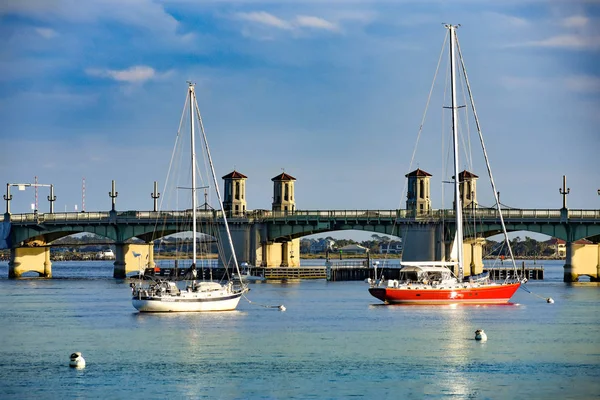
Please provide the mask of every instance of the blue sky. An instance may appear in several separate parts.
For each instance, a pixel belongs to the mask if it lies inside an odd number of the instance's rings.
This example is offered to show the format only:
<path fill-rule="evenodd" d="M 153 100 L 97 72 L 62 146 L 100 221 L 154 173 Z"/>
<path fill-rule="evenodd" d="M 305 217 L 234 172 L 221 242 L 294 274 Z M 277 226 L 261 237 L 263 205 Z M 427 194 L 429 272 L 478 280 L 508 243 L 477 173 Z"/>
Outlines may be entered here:
<path fill-rule="evenodd" d="M 110 210 L 110 180 L 117 180 L 117 210 L 151 210 L 153 181 L 163 185 L 186 91 L 186 79 L 197 82 L 197 94 L 219 177 L 236 169 L 247 176 L 248 209 L 270 209 L 273 177 L 284 171 L 296 177 L 297 209 L 404 209 L 405 174 L 418 167 L 432 173 L 433 208 L 450 207 L 452 199 L 440 197 L 442 174 L 439 138 L 443 99 L 432 99 L 414 163 L 410 161 L 445 33 L 441 22 L 462 23 L 458 33 L 501 200 L 504 204 L 519 208 L 560 208 L 562 175 L 567 175 L 569 208 L 600 208 L 600 136 L 599 1 L 483 1 L 276 1 L 40 0 L 6 1 L 0 4 L 0 163 L 0 184 L 38 182 L 55 185 L 56 211 L 81 209 L 83 176 L 86 181 L 86 211 Z M 29 212 L 35 193 L 32 189 L 13 193 L 12 212 Z M 482 205 L 494 205 L 482 165 L 475 163 L 471 170 L 480 176 L 479 198 Z M 39 189 L 39 210 L 48 211 L 47 189 Z"/>

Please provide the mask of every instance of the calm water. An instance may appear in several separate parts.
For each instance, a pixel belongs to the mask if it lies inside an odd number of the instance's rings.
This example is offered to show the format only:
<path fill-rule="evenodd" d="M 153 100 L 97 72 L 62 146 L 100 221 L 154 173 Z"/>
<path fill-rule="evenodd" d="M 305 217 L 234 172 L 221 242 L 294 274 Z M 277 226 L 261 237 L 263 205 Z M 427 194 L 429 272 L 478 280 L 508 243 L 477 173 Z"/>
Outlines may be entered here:
<path fill-rule="evenodd" d="M 569 285 L 562 282 L 562 262 L 545 261 L 546 280 L 527 284 L 528 289 L 543 297 L 554 297 L 553 305 L 520 289 L 513 299 L 516 305 L 496 306 L 383 306 L 368 294 L 365 282 L 304 281 L 291 284 L 254 284 L 248 296 L 253 304 L 242 300 L 238 311 L 222 313 L 146 315 L 137 313 L 131 305 L 128 281 L 113 280 L 111 262 L 54 262 L 54 279 L 7 280 L 7 263 L 0 263 L 0 398 L 122 398 L 145 399 L 171 398 L 244 399 L 401 399 L 405 398 L 482 399 L 597 399 L 600 391 L 600 285 L 587 283 Z M 81 350 L 88 364 L 81 372 L 68 367 L 69 354 Z M 489 338 L 485 344 L 472 339 L 477 328 L 484 328 Z M 287 312 L 258 306 L 285 304 Z"/>

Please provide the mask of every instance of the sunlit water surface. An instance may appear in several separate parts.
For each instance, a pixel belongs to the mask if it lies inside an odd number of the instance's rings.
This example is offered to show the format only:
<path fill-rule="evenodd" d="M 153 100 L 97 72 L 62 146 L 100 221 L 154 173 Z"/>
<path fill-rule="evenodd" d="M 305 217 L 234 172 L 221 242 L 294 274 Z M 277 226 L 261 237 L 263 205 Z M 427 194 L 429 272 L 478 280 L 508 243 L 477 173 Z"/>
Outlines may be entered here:
<path fill-rule="evenodd" d="M 600 288 L 596 283 L 566 284 L 562 282 L 562 261 L 545 261 L 546 279 L 526 284 L 536 296 L 519 289 L 510 306 L 385 306 L 369 295 L 365 282 L 328 282 L 321 280 L 284 284 L 253 284 L 248 295 L 252 305 L 243 299 L 237 311 L 221 313 L 140 315 L 131 305 L 129 281 L 112 279 L 112 262 L 54 262 L 52 279 L 7 279 L 7 263 L 0 263 L 0 398 L 108 398 L 155 399 L 171 398 L 242 399 L 402 399 L 406 398 L 481 399 L 598 399 L 600 384 Z M 84 370 L 68 368 L 69 354 L 80 350 L 88 363 Z M 474 330 L 484 328 L 489 338 L 485 344 L 474 340 Z M 260 306 L 285 304 L 287 312 Z M 555 304 L 546 304 L 545 297 L 553 297 Z"/>

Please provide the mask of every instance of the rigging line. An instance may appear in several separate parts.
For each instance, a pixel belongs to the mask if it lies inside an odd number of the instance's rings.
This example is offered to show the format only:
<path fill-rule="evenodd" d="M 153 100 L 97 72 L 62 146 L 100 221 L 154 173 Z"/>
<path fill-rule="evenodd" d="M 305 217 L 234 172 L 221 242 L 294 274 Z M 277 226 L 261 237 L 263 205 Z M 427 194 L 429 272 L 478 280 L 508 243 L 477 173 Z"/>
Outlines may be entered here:
<path fill-rule="evenodd" d="M 468 160 L 467 165 L 470 171 L 474 171 L 473 170 L 472 148 L 470 138 L 470 128 L 468 115 L 466 106 L 464 109 L 464 117 L 466 128 L 466 145 L 464 135 L 462 137 L 464 151 L 465 155 L 465 159 Z M 463 97 L 463 103 L 467 104 L 465 85 L 464 81 L 461 78 L 459 81 L 461 86 L 461 90 Z"/>
<path fill-rule="evenodd" d="M 223 209 L 223 204 L 217 181 L 216 180 L 216 176 L 212 159 L 208 145 L 207 137 L 206 136 L 202 119 L 195 95 L 194 96 L 194 104 L 201 132 L 205 147 L 206 154 L 210 165 L 215 187 L 215 189 L 219 203 L 220 208 L 223 212 L 223 219 L 225 228 L 229 242 L 232 255 L 237 274 L 241 277 L 241 274 L 238 263 L 234 248 L 230 230 L 227 222 L 227 218 Z M 242 281 L 242 286 L 243 290 L 247 289 L 247 288 Z"/>
<path fill-rule="evenodd" d="M 445 116 L 444 112 L 440 112 L 441 124 L 441 140 L 440 152 L 441 168 L 442 176 L 444 177 L 448 169 L 448 165 L 450 158 L 450 146 L 446 147 L 445 143 L 446 131 Z M 448 61 L 446 65 L 444 88 L 442 99 L 442 106 L 446 100 L 448 89 L 450 73 L 450 64 Z M 445 186 L 442 182 L 441 189 L 441 209 L 444 209 L 444 204 L 446 196 L 445 191 Z M 442 217 L 442 232 L 445 232 L 446 220 L 446 216 L 443 212 Z M 447 153 L 445 158 L 444 152 L 448 152 Z"/>
<path fill-rule="evenodd" d="M 425 108 L 421 121 L 418 132 L 416 141 L 411 158 L 409 165 L 409 173 L 412 168 L 418 145 L 425 121 L 427 113 L 430 103 L 433 91 L 441 63 L 444 52 L 445 46 L 448 39 L 448 33 L 446 33 L 444 41 L 441 48 L 440 54 L 433 79 L 428 96 Z M 408 180 L 406 178 L 404 181 L 403 189 L 401 193 L 401 198 L 402 200 L 403 196 L 407 191 Z M 409 227 L 405 226 L 404 235 L 399 237 L 406 237 L 406 233 Z M 393 232 L 397 224 L 395 219 L 392 228 L 392 232 Z M 402 207 L 401 200 L 398 209 Z"/>
<path fill-rule="evenodd" d="M 413 164 L 416 153 L 416 148 L 417 150 L 419 140 L 422 132 L 430 102 L 437 77 L 439 69 L 443 55 L 446 42 L 448 38 L 448 34 L 446 34 L 445 38 L 440 54 L 436 68 L 434 76 L 430 89 L 424 112 L 422 117 L 417 136 L 417 139 L 414 147 L 409 166 L 409 169 L 411 169 Z M 403 193 L 406 191 L 406 187 L 407 183 L 405 179 L 405 183 Z"/>
<path fill-rule="evenodd" d="M 159 205 L 159 210 L 163 210 L 163 202 L 165 201 L 165 197 L 164 193 L 166 193 L 169 179 L 179 140 L 180 136 L 181 129 L 185 115 L 187 104 L 187 95 L 186 97 L 186 101 L 183 108 L 176 136 L 176 139 L 173 148 L 171 158 L 169 164 L 165 181 L 163 185 L 163 195 L 161 198 Z M 156 217 L 154 227 L 154 231 L 156 231 L 158 224 L 158 216 Z"/>
<path fill-rule="evenodd" d="M 487 169 L 495 199 L 497 204 L 497 208 L 504 236 L 507 243 L 507 247 L 509 251 L 512 263 L 517 279 L 520 279 L 514 258 L 512 248 L 508 240 L 508 236 L 497 193 L 496 187 L 493 178 L 490 165 L 482 134 L 481 128 L 477 114 L 472 93 L 470 86 L 464 61 L 458 40 L 456 41 L 458 52 L 466 85 L 468 92 L 469 98 L 475 121 L 486 164 Z"/>

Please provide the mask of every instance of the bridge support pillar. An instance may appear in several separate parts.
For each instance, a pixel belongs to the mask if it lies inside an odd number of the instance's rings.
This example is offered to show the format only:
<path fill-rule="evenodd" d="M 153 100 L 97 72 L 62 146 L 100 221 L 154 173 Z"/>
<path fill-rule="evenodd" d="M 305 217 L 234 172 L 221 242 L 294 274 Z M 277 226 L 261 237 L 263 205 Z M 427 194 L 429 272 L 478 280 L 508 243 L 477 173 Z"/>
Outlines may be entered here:
<path fill-rule="evenodd" d="M 486 242 L 484 238 L 472 238 L 470 239 L 465 239 L 463 245 L 464 263 L 465 267 L 464 274 L 466 276 L 471 276 L 479 274 L 483 272 L 483 246 Z"/>
<path fill-rule="evenodd" d="M 281 243 L 264 243 L 261 245 L 262 265 L 264 267 L 300 267 L 300 239 L 293 239 L 293 240 Z"/>
<path fill-rule="evenodd" d="M 153 264 L 153 244 L 151 243 L 138 244 L 126 243 L 121 243 L 119 244 L 114 244 L 116 249 L 114 266 L 113 277 L 121 279 L 125 278 L 128 273 L 142 271 L 149 265 Z"/>
<path fill-rule="evenodd" d="M 566 245 L 566 262 L 564 266 L 564 282 L 578 282 L 580 276 L 584 276 L 586 275 L 590 277 L 590 281 L 595 282 L 600 281 L 600 244 L 577 244 L 569 241 Z"/>
<path fill-rule="evenodd" d="M 21 277 L 23 273 L 31 271 L 38 273 L 40 277 L 51 278 L 52 275 L 50 256 L 50 247 L 18 247 L 10 250 L 9 271 L 9 278 L 16 278 Z"/>
<path fill-rule="evenodd" d="M 254 265 L 251 255 L 251 242 L 255 239 L 251 231 L 251 227 L 234 219 L 231 218 L 229 226 L 237 260 L 239 264 L 246 262 Z M 225 229 L 222 225 L 219 230 L 219 239 L 223 245 L 226 260 L 232 257 L 230 245 L 229 247 Z"/>
<path fill-rule="evenodd" d="M 299 239 L 295 239 L 290 241 L 281 243 L 281 257 L 282 261 L 281 263 L 281 267 L 300 267 L 299 257 L 300 251 Z"/>
<path fill-rule="evenodd" d="M 403 237 L 404 241 L 402 259 L 404 261 L 441 261 L 445 259 L 444 243 L 441 225 L 425 224 L 415 223 L 407 227 Z"/>
<path fill-rule="evenodd" d="M 153 242 L 149 242 L 148 245 L 148 268 L 155 268 L 156 266 L 154 259 L 154 244 Z"/>

